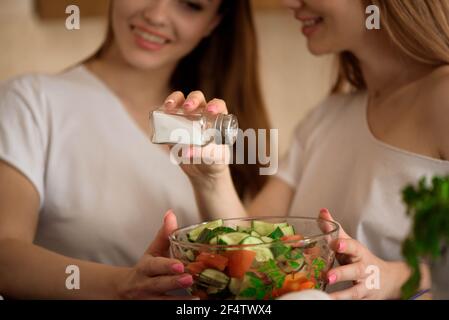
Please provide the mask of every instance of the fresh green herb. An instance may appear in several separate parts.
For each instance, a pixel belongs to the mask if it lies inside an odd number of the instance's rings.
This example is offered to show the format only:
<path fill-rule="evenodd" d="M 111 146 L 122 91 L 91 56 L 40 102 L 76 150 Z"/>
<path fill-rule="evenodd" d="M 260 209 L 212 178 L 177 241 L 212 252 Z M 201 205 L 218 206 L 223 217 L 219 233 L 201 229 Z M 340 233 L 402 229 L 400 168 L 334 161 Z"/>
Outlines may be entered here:
<path fill-rule="evenodd" d="M 245 298 L 254 298 L 258 300 L 264 299 L 266 296 L 270 296 L 273 288 L 273 284 L 266 284 L 255 274 L 251 272 L 247 272 L 245 275 L 245 278 L 250 280 L 248 281 L 250 285 L 240 292 L 239 296 Z"/>
<path fill-rule="evenodd" d="M 304 258 L 302 253 L 301 250 L 295 249 L 290 251 L 284 254 L 287 259 L 296 260 Z"/>
<path fill-rule="evenodd" d="M 294 261 L 288 261 L 289 266 L 294 269 L 298 269 L 300 266 L 300 264 Z"/>
<path fill-rule="evenodd" d="M 441 254 L 443 245 L 449 245 L 449 176 L 444 177 L 434 177 L 431 184 L 429 185 L 426 178 L 422 178 L 416 186 L 411 185 L 406 187 L 402 192 L 403 200 L 407 207 L 407 213 L 412 219 L 413 223 L 412 230 L 408 238 L 404 242 L 402 248 L 402 252 L 408 265 L 410 266 L 412 272 L 410 277 L 406 283 L 402 286 L 402 298 L 408 299 L 415 294 L 419 287 L 421 278 L 420 269 L 420 262 L 421 258 L 429 258 L 435 261 Z"/>
<path fill-rule="evenodd" d="M 257 288 L 263 286 L 264 284 L 264 282 L 253 273 L 248 273 L 249 275 L 250 282 L 252 285 L 252 286 Z"/>
<path fill-rule="evenodd" d="M 288 254 L 288 253 L 291 249 L 291 247 L 289 246 L 284 245 L 282 242 L 278 241 L 277 242 L 273 242 L 271 245 L 271 250 L 275 258 L 279 257 L 279 256 Z"/>
<path fill-rule="evenodd" d="M 283 284 L 285 279 L 285 275 L 276 264 L 275 260 L 271 259 L 265 263 L 262 267 L 260 267 L 259 271 L 266 274 L 273 282 L 276 288 L 281 288 Z"/>
<path fill-rule="evenodd" d="M 272 233 L 267 236 L 273 239 L 277 240 L 284 236 L 284 234 L 280 228 L 278 226 Z"/>
<path fill-rule="evenodd" d="M 270 286 L 267 286 L 263 289 L 257 290 L 256 293 L 256 299 L 258 300 L 262 300 L 267 294 L 271 293 L 272 289 Z"/>
<path fill-rule="evenodd" d="M 239 295 L 244 298 L 254 298 L 260 300 L 266 297 L 271 298 L 272 294 L 273 288 L 281 288 L 284 282 L 285 278 L 285 274 L 280 270 L 275 261 L 271 259 L 264 264 L 258 271 L 266 275 L 271 282 L 267 283 L 258 277 L 254 272 L 248 272 L 244 275 L 247 281 L 244 280 L 244 282 L 249 283 L 249 286 L 241 291 Z"/>
<path fill-rule="evenodd" d="M 249 287 L 240 292 L 239 296 L 246 298 L 251 298 L 256 296 L 257 289 L 253 287 Z"/>
<path fill-rule="evenodd" d="M 315 258 L 312 263 L 312 267 L 314 272 L 314 275 L 316 279 L 319 279 L 321 275 L 321 272 L 325 269 L 326 265 L 325 261 L 321 258 Z"/>

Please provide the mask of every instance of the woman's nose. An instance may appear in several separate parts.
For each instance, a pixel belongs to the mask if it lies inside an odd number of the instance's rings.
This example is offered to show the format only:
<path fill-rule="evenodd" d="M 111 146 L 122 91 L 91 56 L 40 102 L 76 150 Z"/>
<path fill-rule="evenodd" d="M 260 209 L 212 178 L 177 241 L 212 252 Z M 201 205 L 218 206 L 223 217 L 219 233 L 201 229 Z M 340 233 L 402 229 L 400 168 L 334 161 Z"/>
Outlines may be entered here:
<path fill-rule="evenodd" d="M 172 0 L 155 0 L 150 2 L 146 7 L 143 12 L 143 16 L 146 21 L 150 24 L 156 26 L 161 26 L 166 24 L 169 10 L 169 2 Z"/>

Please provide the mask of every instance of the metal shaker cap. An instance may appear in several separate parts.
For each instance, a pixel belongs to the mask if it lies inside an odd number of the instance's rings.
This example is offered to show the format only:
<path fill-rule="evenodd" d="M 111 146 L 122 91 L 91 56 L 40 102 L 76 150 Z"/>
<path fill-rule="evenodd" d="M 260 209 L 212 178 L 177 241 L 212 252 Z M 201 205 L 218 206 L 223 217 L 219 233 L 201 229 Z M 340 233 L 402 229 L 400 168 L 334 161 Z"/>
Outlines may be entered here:
<path fill-rule="evenodd" d="M 236 142 L 239 126 L 236 116 L 232 115 L 219 114 L 217 117 L 216 122 L 215 128 L 220 132 L 222 142 L 216 141 L 216 143 L 232 145 Z"/>

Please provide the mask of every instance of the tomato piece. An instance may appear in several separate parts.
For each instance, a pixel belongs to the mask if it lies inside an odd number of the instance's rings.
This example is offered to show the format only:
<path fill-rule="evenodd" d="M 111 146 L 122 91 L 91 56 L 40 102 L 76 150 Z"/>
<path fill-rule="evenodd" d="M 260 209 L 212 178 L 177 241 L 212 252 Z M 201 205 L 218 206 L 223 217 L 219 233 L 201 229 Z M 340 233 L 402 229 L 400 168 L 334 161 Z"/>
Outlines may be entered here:
<path fill-rule="evenodd" d="M 206 252 L 202 252 L 197 256 L 196 261 L 199 262 L 203 262 L 207 267 L 216 269 L 220 271 L 224 271 L 228 264 L 229 259 L 226 257 L 221 255 L 208 253 Z"/>
<path fill-rule="evenodd" d="M 306 290 L 315 288 L 315 283 L 312 281 L 308 281 L 301 283 L 299 286 L 300 290 Z"/>
<path fill-rule="evenodd" d="M 299 291 L 303 290 L 301 286 L 303 283 L 308 282 L 307 275 L 303 272 L 297 272 L 299 273 L 288 274 L 285 278 L 282 288 L 278 292 L 280 295 L 285 294 L 290 292 Z"/>
<path fill-rule="evenodd" d="M 208 300 L 208 298 L 209 298 L 207 293 L 206 292 L 206 291 L 199 289 L 195 290 L 192 293 L 193 296 L 197 296 L 201 300 Z"/>
<path fill-rule="evenodd" d="M 281 241 L 286 242 L 295 242 L 296 240 L 296 243 L 288 243 L 293 247 L 302 247 L 304 238 L 302 235 L 297 234 L 297 235 L 286 236 L 280 237 Z"/>
<path fill-rule="evenodd" d="M 279 289 L 273 289 L 272 293 L 272 297 L 274 298 L 278 298 L 279 297 L 283 294 L 281 290 Z"/>
<path fill-rule="evenodd" d="M 202 262 L 191 262 L 193 263 L 189 263 L 186 267 L 186 269 L 190 274 L 194 275 L 197 275 L 201 273 L 203 270 L 207 268 L 207 266 Z"/>
<path fill-rule="evenodd" d="M 301 235 L 297 234 L 297 235 L 286 236 L 282 236 L 280 239 L 285 242 L 290 241 L 297 241 L 302 240 L 305 238 Z"/>
<path fill-rule="evenodd" d="M 230 277 L 238 278 L 242 278 L 245 274 L 250 268 L 253 262 L 257 252 L 250 250 L 231 250 L 226 254 L 229 260 L 228 265 L 228 273 Z"/>
<path fill-rule="evenodd" d="M 285 282 L 303 282 L 308 280 L 307 277 L 307 273 L 303 272 L 295 272 L 297 273 L 292 273 L 288 274 L 285 278 Z"/>

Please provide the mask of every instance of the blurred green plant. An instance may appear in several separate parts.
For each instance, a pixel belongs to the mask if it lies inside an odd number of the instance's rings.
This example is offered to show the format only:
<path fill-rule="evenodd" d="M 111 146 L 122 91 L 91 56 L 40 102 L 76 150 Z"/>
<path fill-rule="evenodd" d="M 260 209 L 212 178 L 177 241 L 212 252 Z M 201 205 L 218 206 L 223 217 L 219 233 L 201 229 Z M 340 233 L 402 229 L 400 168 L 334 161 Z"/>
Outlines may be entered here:
<path fill-rule="evenodd" d="M 432 179 L 431 184 L 427 183 L 427 178 L 422 178 L 416 186 L 411 185 L 406 187 L 402 192 L 403 200 L 407 207 L 407 213 L 411 218 L 413 223 L 411 232 L 409 236 L 404 242 L 402 248 L 402 253 L 411 269 L 411 275 L 407 282 L 402 286 L 402 299 L 408 299 L 414 295 L 417 291 L 421 280 L 420 265 L 421 259 L 425 258 L 430 262 L 436 262 L 441 255 L 444 246 L 449 245 L 449 176 L 443 177 L 436 176 Z"/>

